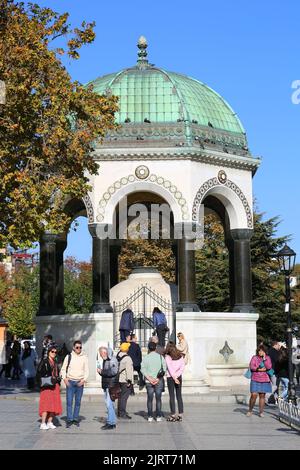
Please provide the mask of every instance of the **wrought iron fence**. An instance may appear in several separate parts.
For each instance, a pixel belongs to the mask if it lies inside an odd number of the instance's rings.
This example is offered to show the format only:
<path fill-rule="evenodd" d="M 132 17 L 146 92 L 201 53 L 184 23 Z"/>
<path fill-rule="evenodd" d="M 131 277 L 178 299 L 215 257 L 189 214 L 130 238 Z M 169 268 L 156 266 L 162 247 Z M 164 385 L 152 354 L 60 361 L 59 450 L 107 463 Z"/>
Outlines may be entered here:
<path fill-rule="evenodd" d="M 113 302 L 114 318 L 114 349 L 120 344 L 119 326 L 122 313 L 125 309 L 130 308 L 134 314 L 134 331 L 138 338 L 139 343 L 141 347 L 147 347 L 149 339 L 153 334 L 154 326 L 152 316 L 153 307 L 157 307 L 165 313 L 169 330 L 166 335 L 166 340 L 171 340 L 175 341 L 176 337 L 175 310 L 175 305 L 167 299 L 163 297 L 153 289 L 152 289 L 146 284 L 135 290 L 131 295 L 119 302 Z"/>
<path fill-rule="evenodd" d="M 280 398 L 278 399 L 279 413 L 279 420 L 284 423 L 299 431 L 300 431 L 300 410 L 299 406 L 293 404 Z"/>

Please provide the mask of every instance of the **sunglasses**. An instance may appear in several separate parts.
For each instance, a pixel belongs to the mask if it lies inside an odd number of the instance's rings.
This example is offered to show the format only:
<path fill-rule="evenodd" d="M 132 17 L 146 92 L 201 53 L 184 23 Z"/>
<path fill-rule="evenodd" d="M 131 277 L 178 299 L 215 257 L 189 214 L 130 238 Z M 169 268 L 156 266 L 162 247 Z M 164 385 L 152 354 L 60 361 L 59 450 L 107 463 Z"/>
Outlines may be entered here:
<path fill-rule="evenodd" d="M 76 346 L 75 349 L 82 349 L 82 346 Z"/>
<path fill-rule="evenodd" d="M 57 354 L 57 351 L 50 351 L 50 353 L 55 354 Z"/>

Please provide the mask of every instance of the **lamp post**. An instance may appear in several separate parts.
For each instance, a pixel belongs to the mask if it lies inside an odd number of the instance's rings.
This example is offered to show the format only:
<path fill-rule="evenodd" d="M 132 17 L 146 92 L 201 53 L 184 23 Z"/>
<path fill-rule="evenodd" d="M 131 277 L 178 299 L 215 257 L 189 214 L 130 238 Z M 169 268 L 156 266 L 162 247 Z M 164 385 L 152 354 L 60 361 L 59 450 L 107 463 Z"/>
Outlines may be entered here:
<path fill-rule="evenodd" d="M 288 358 L 288 372 L 289 376 L 288 395 L 288 401 L 297 404 L 297 400 L 295 387 L 294 382 L 294 374 L 292 360 L 292 328 L 291 305 L 291 299 L 290 276 L 294 269 L 296 257 L 296 253 L 290 248 L 286 245 L 276 254 L 279 264 L 280 270 L 285 276 L 285 313 L 287 313 L 287 336 Z"/>

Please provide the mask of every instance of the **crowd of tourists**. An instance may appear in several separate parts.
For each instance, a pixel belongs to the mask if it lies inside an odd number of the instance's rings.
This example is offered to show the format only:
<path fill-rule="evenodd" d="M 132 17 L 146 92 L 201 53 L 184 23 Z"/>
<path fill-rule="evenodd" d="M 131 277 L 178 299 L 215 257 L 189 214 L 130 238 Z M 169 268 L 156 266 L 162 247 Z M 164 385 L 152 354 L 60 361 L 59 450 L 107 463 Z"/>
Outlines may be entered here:
<path fill-rule="evenodd" d="M 279 398 L 286 400 L 288 396 L 289 378 L 289 368 L 288 353 L 285 345 L 277 341 L 273 341 L 269 349 L 264 344 L 260 344 L 257 349 L 256 353 L 252 358 L 250 362 L 248 371 L 246 372 L 245 376 L 250 379 L 250 394 L 249 409 L 247 415 L 248 417 L 252 416 L 254 407 L 259 396 L 259 416 L 264 417 L 264 409 L 266 402 L 266 396 L 268 396 L 268 404 L 276 404 Z M 293 350 L 292 360 L 294 373 L 298 386 L 300 379 L 300 343 Z"/>
<path fill-rule="evenodd" d="M 169 330 L 165 315 L 157 306 L 153 311 L 153 335 L 149 340 L 147 354 L 143 355 L 134 330 L 134 316 L 132 310 L 127 309 L 123 312 L 119 326 L 120 344 L 117 354 L 109 347 L 101 346 L 98 351 L 96 368 L 101 380 L 107 412 L 106 422 L 102 429 L 107 430 L 116 428 L 117 420 L 129 420 L 133 418 L 128 412 L 128 398 L 134 394 L 135 376 L 138 378 L 137 385 L 140 391 L 146 388 L 148 422 L 163 421 L 162 398 L 166 384 L 168 389 L 170 411 L 167 422 L 182 422 L 184 409 L 182 395 L 182 386 L 184 370 L 190 360 L 188 344 L 181 332 L 177 334 L 177 342 L 170 341 L 166 342 L 166 337 Z M 29 341 L 23 341 L 23 348 L 18 340 L 7 341 L 5 350 L 7 359 L 0 372 L 0 378 L 4 372 L 6 378 L 19 380 L 22 373 L 26 379 L 28 389 L 33 391 L 37 383 L 40 390 L 39 413 L 41 420 L 40 430 L 56 429 L 52 418 L 62 415 L 61 384 L 62 380 L 66 388 L 66 427 L 80 426 L 80 408 L 85 385 L 89 376 L 89 362 L 80 339 L 75 341 L 71 353 L 64 344 L 59 348 L 49 333 L 43 339 L 41 359 L 38 364 L 36 352 Z M 259 396 L 259 416 L 263 417 L 267 395 L 269 404 L 276 404 L 278 398 L 287 399 L 289 382 L 288 355 L 284 344 L 273 341 L 269 350 L 264 344 L 260 344 L 250 362 L 248 370 L 245 375 L 250 381 L 250 398 L 247 416 L 252 416 L 254 407 Z M 293 350 L 292 361 L 298 386 L 300 381 L 300 343 Z M 155 397 L 155 413 L 153 411 Z"/>
<path fill-rule="evenodd" d="M 189 360 L 188 345 L 182 333 L 177 333 L 178 344 L 169 341 L 165 348 L 160 347 L 158 335 L 152 336 L 149 341 L 147 354 L 143 356 L 135 334 L 129 333 L 121 343 L 116 356 L 111 348 L 102 345 L 99 349 L 97 363 L 97 372 L 101 377 L 101 381 L 107 412 L 106 424 L 101 429 L 108 430 L 116 428 L 117 420 L 129 420 L 133 418 L 128 412 L 128 399 L 134 392 L 134 370 L 138 375 L 138 385 L 140 390 L 146 387 L 147 397 L 147 416 L 148 422 L 152 422 L 155 418 L 157 422 L 161 422 L 163 418 L 162 409 L 162 396 L 166 379 L 169 395 L 170 413 L 166 420 L 173 422 L 183 420 L 182 378 L 185 367 Z M 80 410 L 84 387 L 89 376 L 88 356 L 83 352 L 83 346 L 81 340 L 74 341 L 72 352 L 66 355 L 60 370 L 57 359 L 58 349 L 53 341 L 50 341 L 37 370 L 37 375 L 40 385 L 39 414 L 42 420 L 40 427 L 41 430 L 55 429 L 53 418 L 62 414 L 62 404 L 60 390 L 61 381 L 64 381 L 66 388 L 66 406 L 67 412 L 66 427 L 69 428 L 73 425 L 80 427 Z M 155 414 L 152 408 L 155 396 Z M 178 410 L 176 414 L 176 400 Z"/>

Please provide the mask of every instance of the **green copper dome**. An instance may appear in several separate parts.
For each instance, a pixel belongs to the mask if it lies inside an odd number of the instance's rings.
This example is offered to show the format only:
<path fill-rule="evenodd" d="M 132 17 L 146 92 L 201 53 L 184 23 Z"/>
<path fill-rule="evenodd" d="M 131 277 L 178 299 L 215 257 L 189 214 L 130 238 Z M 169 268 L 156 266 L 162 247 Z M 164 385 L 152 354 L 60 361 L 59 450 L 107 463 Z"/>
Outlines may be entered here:
<path fill-rule="evenodd" d="M 140 123 L 146 122 L 157 123 L 171 123 L 183 121 L 226 131 L 237 134 L 244 134 L 244 129 L 238 117 L 222 97 L 206 85 L 197 80 L 181 74 L 166 71 L 148 64 L 146 50 L 147 44 L 145 38 L 141 37 L 138 44 L 140 50 L 137 65 L 119 72 L 103 76 L 89 83 L 93 85 L 94 91 L 100 94 L 112 94 L 119 97 L 119 111 L 116 115 L 116 121 L 121 124 L 125 122 Z"/>

